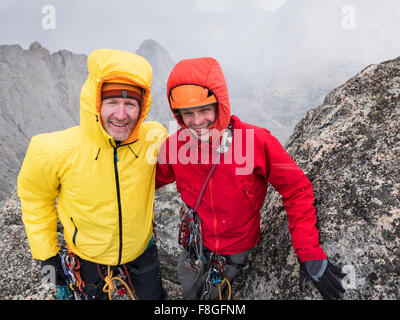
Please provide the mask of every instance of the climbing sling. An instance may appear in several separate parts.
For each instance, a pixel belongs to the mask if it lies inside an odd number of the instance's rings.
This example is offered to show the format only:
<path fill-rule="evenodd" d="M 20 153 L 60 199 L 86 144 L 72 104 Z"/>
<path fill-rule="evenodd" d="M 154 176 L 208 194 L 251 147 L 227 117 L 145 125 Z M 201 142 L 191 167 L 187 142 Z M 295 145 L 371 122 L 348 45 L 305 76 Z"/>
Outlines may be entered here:
<path fill-rule="evenodd" d="M 197 273 L 201 265 L 207 263 L 203 253 L 203 247 L 201 231 L 201 221 L 200 216 L 196 213 L 201 201 L 201 198 L 212 175 L 216 167 L 216 162 L 212 166 L 199 195 L 194 210 L 183 205 L 180 210 L 180 224 L 178 238 L 178 243 L 181 244 L 184 249 L 189 252 L 189 256 L 185 263 L 186 268 Z"/>

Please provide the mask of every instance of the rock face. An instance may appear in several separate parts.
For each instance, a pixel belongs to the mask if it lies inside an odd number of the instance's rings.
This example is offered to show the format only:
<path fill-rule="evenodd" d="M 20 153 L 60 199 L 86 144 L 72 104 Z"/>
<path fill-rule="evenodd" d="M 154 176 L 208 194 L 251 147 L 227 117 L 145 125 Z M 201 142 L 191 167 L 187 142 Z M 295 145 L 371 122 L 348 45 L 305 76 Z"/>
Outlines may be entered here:
<path fill-rule="evenodd" d="M 18 45 L 0 45 L 0 180 L 0 201 L 6 199 L 15 187 L 17 175 L 31 137 L 39 133 L 64 129 L 79 123 L 79 103 L 80 89 L 87 76 L 86 56 L 76 54 L 63 50 L 52 54 L 35 41 L 28 50 L 24 50 Z"/>
<path fill-rule="evenodd" d="M 29 247 L 24 227 L 22 224 L 20 214 L 21 210 L 19 200 L 15 194 L 7 200 L 0 216 L 0 242 L 1 246 L 0 265 L 3 270 L 7 270 L 0 278 L 0 299 L 28 299 L 32 296 L 36 296 L 39 299 L 43 299 L 50 298 L 45 291 L 39 288 L 41 283 L 40 269 L 40 265 L 38 261 L 32 259 L 30 254 Z"/>
<path fill-rule="evenodd" d="M 377 65 L 371 65 L 329 94 L 322 105 L 309 111 L 306 116 L 296 127 L 285 148 L 313 182 L 321 246 L 332 261 L 341 265 L 347 275 L 342 282 L 347 289 L 344 299 L 398 299 L 400 294 L 400 98 L 400 58 Z M 248 299 L 308 299 L 321 298 L 316 290 L 307 290 L 302 294 L 298 289 L 299 267 L 291 244 L 286 214 L 281 204 L 280 195 L 274 190 L 270 190 L 262 211 L 262 238 L 254 250 L 248 271 L 236 282 L 236 297 Z"/>
<path fill-rule="evenodd" d="M 368 67 L 329 94 L 321 106 L 309 111 L 306 116 L 296 127 L 285 148 L 313 182 L 321 246 L 332 261 L 342 266 L 347 276 L 342 281 L 347 290 L 343 299 L 398 299 L 400 295 L 400 155 L 400 58 Z M 298 290 L 299 266 L 291 244 L 286 215 L 279 194 L 270 187 L 261 214 L 261 240 L 252 251 L 248 264 L 232 286 L 234 299 L 320 299 L 318 291 L 309 284 L 303 293 Z M 21 223 L 19 201 L 14 194 L 6 203 L 1 215 L 0 234 L 0 265 L 3 270 L 10 270 L 0 276 L 0 299 L 53 299 L 55 294 L 51 290 L 43 291 L 40 287 L 41 279 L 36 262 L 31 259 L 24 229 Z M 156 231 L 163 276 L 167 281 L 171 299 L 181 299 L 175 271 L 180 250 L 177 244 L 178 214 L 181 201 L 173 184 L 157 190 L 155 203 Z"/>
<path fill-rule="evenodd" d="M 156 234 L 162 272 L 163 277 L 173 282 L 178 283 L 178 278 L 176 268 L 181 249 L 178 243 L 179 210 L 182 203 L 180 196 L 177 192 L 175 183 L 173 183 L 156 190 L 154 207 L 155 213 L 155 220 L 156 226 L 155 230 Z"/>

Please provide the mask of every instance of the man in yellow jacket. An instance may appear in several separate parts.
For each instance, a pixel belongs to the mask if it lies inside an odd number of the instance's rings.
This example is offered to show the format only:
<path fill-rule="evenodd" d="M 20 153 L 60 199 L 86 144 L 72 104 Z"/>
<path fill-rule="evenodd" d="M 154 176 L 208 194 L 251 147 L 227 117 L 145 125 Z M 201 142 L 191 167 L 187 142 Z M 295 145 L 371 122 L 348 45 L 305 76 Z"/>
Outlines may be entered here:
<path fill-rule="evenodd" d="M 88 77 L 81 90 L 80 107 L 80 125 L 65 130 L 37 135 L 32 138 L 18 177 L 18 193 L 22 206 L 22 215 L 33 258 L 43 261 L 42 265 L 55 267 L 58 283 L 65 277 L 60 256 L 60 248 L 57 237 L 57 216 L 63 226 L 64 239 L 71 255 L 80 261 L 79 278 L 80 297 L 87 299 L 102 299 L 106 297 L 102 289 L 109 271 L 123 270 L 132 290 L 139 299 L 164 299 L 156 247 L 153 241 L 153 207 L 155 183 L 155 165 L 159 147 L 167 135 L 165 128 L 157 122 L 143 122 L 150 110 L 152 70 L 150 65 L 144 58 L 132 53 L 116 50 L 100 49 L 92 52 L 88 58 Z"/>

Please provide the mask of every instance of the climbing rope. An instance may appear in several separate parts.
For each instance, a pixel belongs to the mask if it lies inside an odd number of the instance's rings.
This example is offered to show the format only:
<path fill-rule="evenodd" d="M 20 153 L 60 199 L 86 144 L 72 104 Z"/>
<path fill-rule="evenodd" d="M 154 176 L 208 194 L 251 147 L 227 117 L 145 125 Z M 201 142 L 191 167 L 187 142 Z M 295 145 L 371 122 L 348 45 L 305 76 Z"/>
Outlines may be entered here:
<path fill-rule="evenodd" d="M 123 280 L 119 277 L 113 276 L 113 272 L 110 267 L 108 264 L 107 269 L 107 276 L 102 279 L 105 281 L 105 285 L 103 287 L 103 292 L 108 293 L 109 300 L 112 300 L 111 293 L 112 291 L 117 289 L 118 288 L 114 285 L 113 281 L 119 281 L 124 287 L 130 295 L 132 299 L 132 300 L 136 300 L 134 295 L 129 287 L 124 280 Z"/>

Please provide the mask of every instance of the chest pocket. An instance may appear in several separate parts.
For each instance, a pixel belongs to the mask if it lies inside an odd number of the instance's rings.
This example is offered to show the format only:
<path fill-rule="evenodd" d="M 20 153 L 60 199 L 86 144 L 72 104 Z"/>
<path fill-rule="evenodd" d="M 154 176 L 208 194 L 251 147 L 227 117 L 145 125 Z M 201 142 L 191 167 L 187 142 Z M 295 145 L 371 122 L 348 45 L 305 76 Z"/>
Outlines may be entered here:
<path fill-rule="evenodd" d="M 251 175 L 247 176 L 243 176 L 240 180 L 240 185 L 243 196 L 246 200 L 250 209 L 254 212 L 257 208 L 258 200 L 256 196 L 255 187 L 254 183 L 255 185 L 254 177 Z"/>

